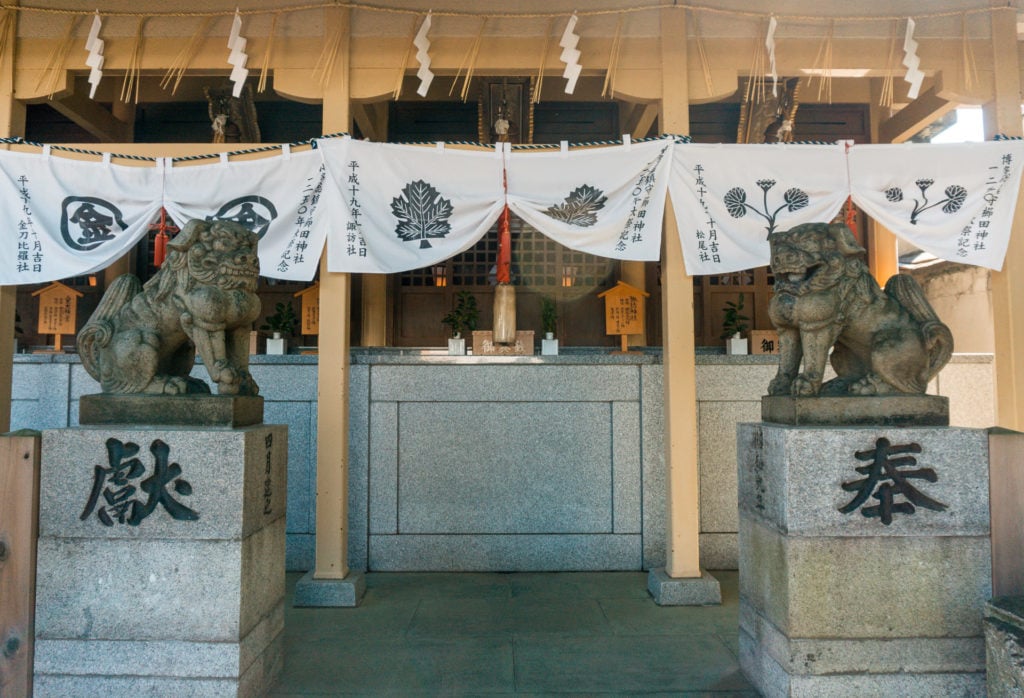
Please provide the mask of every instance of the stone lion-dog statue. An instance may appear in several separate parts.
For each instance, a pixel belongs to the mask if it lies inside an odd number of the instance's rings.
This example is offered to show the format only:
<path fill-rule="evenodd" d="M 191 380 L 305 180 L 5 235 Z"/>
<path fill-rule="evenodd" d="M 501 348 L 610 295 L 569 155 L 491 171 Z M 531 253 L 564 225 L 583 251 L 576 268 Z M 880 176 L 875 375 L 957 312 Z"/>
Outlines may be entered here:
<path fill-rule="evenodd" d="M 770 235 L 771 267 L 774 277 L 774 294 L 769 304 L 769 316 L 780 335 L 781 351 L 779 371 L 769 385 L 769 394 L 780 396 L 923 394 L 931 378 L 949 361 L 954 347 L 950 329 L 939 320 L 916 281 L 905 273 L 892 276 L 882 291 L 863 261 L 866 253 L 845 224 L 809 223 Z M 831 364 L 838 376 L 823 384 L 823 376 L 831 349 Z"/>
<path fill-rule="evenodd" d="M 100 383 L 104 393 L 182 395 L 212 392 L 206 382 L 189 376 L 197 352 L 221 395 L 258 395 L 258 387 L 248 370 L 250 329 L 262 308 L 256 292 L 258 276 L 257 235 L 235 222 L 191 220 L 168 245 L 168 255 L 161 269 L 144 285 L 132 274 L 121 275 L 114 281 L 76 340 L 85 370 Z"/>

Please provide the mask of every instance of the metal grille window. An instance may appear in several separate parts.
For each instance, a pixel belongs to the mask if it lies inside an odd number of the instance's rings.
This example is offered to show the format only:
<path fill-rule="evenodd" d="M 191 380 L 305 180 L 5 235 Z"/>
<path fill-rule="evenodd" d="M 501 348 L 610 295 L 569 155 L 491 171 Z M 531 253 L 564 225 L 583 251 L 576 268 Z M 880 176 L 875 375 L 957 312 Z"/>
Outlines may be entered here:
<path fill-rule="evenodd" d="M 555 289 L 575 287 L 590 289 L 607 284 L 614 267 L 611 260 L 568 249 L 548 238 L 518 218 L 512 217 L 511 222 L 513 283 L 518 286 L 551 292 Z M 475 246 L 451 259 L 437 265 L 401 273 L 399 284 L 404 287 L 479 287 L 495 285 L 496 262 L 498 247 L 496 223 Z"/>

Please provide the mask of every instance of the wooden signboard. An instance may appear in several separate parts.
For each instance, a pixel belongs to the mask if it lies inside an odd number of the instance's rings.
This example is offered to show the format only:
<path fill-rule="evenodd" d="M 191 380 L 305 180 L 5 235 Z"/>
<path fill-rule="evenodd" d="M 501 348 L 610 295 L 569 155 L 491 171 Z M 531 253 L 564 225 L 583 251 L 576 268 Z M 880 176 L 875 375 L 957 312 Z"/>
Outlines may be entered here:
<path fill-rule="evenodd" d="M 605 300 L 606 335 L 620 335 L 622 346 L 621 351 L 625 353 L 628 349 L 628 335 L 644 333 L 645 299 L 650 294 L 619 280 L 616 286 L 598 295 Z"/>
<path fill-rule="evenodd" d="M 59 282 L 55 282 L 44 288 L 36 291 L 31 295 L 39 297 L 39 306 L 37 331 L 41 334 L 54 334 L 54 352 L 62 352 L 61 335 L 74 335 L 77 330 L 76 323 L 77 301 L 83 294 Z"/>
<path fill-rule="evenodd" d="M 295 297 L 301 298 L 301 312 L 300 310 L 301 324 L 300 333 L 303 335 L 318 335 L 319 331 L 319 284 L 315 283 L 307 289 L 294 294 Z"/>

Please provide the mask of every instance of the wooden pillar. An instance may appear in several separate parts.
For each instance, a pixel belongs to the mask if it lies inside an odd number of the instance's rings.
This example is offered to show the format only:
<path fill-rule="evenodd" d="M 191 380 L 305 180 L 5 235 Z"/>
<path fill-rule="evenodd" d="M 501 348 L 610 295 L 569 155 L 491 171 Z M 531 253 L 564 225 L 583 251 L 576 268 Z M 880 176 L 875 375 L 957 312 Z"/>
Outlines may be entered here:
<path fill-rule="evenodd" d="M 869 268 L 873 277 L 883 287 L 887 280 L 898 272 L 898 242 L 896 236 L 889 230 L 876 221 L 870 220 L 868 224 L 868 238 L 867 243 Z M 872 78 L 870 85 L 870 130 L 872 143 L 880 143 L 880 125 L 889 117 L 888 109 L 880 106 L 882 83 L 881 78 Z"/>
<path fill-rule="evenodd" d="M 667 510 L 666 519 L 667 550 L 666 573 L 671 578 L 700 577 L 699 558 L 699 487 L 693 286 L 692 278 L 685 273 L 680 242 L 671 203 L 666 207 L 662 280 L 663 361 L 664 378 L 665 444 Z M 686 14 L 683 8 L 660 9 L 662 83 L 661 132 L 685 135 L 689 129 L 686 39 Z"/>
<path fill-rule="evenodd" d="M 12 394 L 13 348 L 17 286 L 2 286 L 0 290 L 0 432 L 7 432 L 10 427 L 11 400 Z M 0 136 L 24 135 L 25 123 L 25 107 L 14 98 L 14 62 L 16 41 L 8 42 L 0 61 Z M 16 23 L 11 36 L 16 36 L 17 28 L 17 12 L 12 20 Z M 0 499 L 0 509 L 6 503 Z"/>
<path fill-rule="evenodd" d="M 992 273 L 992 300 L 994 324 L 996 407 L 997 425 L 1019 431 L 1024 430 L 1024 369 L 1021 365 L 1021 358 L 1024 354 L 1024 196 L 1020 196 L 1014 218 L 1010 241 L 1002 271 Z M 991 22 L 994 80 L 994 99 L 984 107 L 986 135 L 989 139 L 997 133 L 1013 136 L 1022 136 L 1020 70 L 1016 32 L 1016 10 L 1008 7 L 991 10 Z"/>
<path fill-rule="evenodd" d="M 320 264 L 320 322 L 319 345 L 317 465 L 316 474 L 316 538 L 314 579 L 344 579 L 349 571 L 347 557 L 348 514 L 348 461 L 350 348 L 349 344 L 351 279 L 348 273 L 332 273 L 327 271 L 325 251 Z M 323 132 L 328 133 L 349 130 L 349 9 L 331 8 L 325 11 L 325 32 L 328 36 L 337 27 L 343 38 L 330 84 L 325 86 L 323 101 Z"/>
<path fill-rule="evenodd" d="M 35 582 L 38 523 L 39 454 L 40 436 L 36 435 L 0 437 L 0 601 L 0 696 L 31 696 L 33 667 Z"/>
<path fill-rule="evenodd" d="M 388 276 L 384 274 L 362 274 L 362 318 L 360 342 L 361 346 L 367 347 L 386 346 L 387 342 L 387 298 Z"/>

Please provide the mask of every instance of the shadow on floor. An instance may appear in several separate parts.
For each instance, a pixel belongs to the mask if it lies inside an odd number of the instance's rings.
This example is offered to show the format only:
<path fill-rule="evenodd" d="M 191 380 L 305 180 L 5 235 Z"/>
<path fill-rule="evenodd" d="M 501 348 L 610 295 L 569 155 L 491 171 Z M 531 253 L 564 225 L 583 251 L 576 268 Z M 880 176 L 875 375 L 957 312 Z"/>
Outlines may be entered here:
<path fill-rule="evenodd" d="M 379 573 L 366 575 L 367 592 L 360 606 L 350 609 L 297 609 L 290 605 L 297 574 L 288 574 L 283 674 L 269 695 L 275 698 L 314 695 L 466 696 L 477 695 L 675 695 L 757 696 L 738 668 L 737 572 L 713 572 L 721 583 L 723 605 L 704 607 L 658 607 L 648 594 L 645 573 Z"/>

